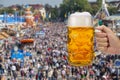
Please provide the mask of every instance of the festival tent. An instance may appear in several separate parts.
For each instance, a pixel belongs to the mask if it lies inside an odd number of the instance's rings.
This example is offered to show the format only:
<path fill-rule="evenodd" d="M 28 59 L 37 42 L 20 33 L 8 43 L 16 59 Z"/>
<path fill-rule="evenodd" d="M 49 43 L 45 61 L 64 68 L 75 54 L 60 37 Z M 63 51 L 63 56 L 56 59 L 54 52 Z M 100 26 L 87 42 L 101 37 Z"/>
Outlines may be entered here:
<path fill-rule="evenodd" d="M 107 20 L 120 20 L 120 16 L 110 16 L 108 17 L 104 18 Z"/>
<path fill-rule="evenodd" d="M 10 16 L 6 14 L 7 15 L 3 14 L 5 15 L 0 15 L 0 21 L 5 21 L 3 22 L 10 23 L 21 22 L 25 22 L 25 18 L 20 16 Z"/>
<path fill-rule="evenodd" d="M 23 39 L 19 41 L 24 44 L 25 43 L 33 43 L 34 41 L 35 40 L 31 38 L 29 39 Z"/>
<path fill-rule="evenodd" d="M 33 55 L 29 52 L 27 52 L 26 51 L 25 56 L 31 56 Z"/>
<path fill-rule="evenodd" d="M 0 21 L 3 21 L 4 19 L 4 15 L 0 15 Z"/>
<path fill-rule="evenodd" d="M 20 22 L 25 22 L 25 18 L 21 17 L 13 18 L 15 17 L 8 17 L 6 20 L 7 23 L 11 23 Z"/>
<path fill-rule="evenodd" d="M 11 59 L 17 59 L 24 60 L 24 54 L 18 51 L 17 52 L 13 52 L 11 55 Z"/>
<path fill-rule="evenodd" d="M 11 59 L 17 59 L 18 60 L 19 59 L 23 61 L 25 56 L 32 56 L 30 52 L 23 53 L 25 52 L 24 51 L 19 49 L 18 51 L 14 51 L 14 49 L 12 49 L 11 52 Z"/>

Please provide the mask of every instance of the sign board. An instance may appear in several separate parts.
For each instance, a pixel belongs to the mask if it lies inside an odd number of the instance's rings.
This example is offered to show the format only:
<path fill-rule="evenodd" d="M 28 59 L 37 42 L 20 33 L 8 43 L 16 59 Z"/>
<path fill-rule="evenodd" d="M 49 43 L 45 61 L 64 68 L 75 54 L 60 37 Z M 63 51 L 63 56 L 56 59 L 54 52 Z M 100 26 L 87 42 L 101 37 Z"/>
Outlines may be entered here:
<path fill-rule="evenodd" d="M 36 35 L 38 35 L 45 36 L 45 32 L 43 31 L 39 31 L 41 32 L 37 32 Z"/>
<path fill-rule="evenodd" d="M 116 59 L 114 63 L 114 65 L 116 68 L 120 68 L 120 60 L 118 59 Z"/>

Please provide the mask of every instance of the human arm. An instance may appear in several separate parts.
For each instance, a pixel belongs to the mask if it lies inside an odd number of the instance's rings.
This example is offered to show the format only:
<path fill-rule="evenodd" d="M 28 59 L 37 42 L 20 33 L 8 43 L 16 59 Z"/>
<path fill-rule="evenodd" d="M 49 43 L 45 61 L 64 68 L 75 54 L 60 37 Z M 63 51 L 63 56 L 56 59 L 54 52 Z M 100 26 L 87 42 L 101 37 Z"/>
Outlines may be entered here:
<path fill-rule="evenodd" d="M 96 42 L 97 46 L 97 49 L 105 53 L 112 54 L 120 54 L 120 40 L 119 39 L 112 30 L 107 27 L 103 25 L 102 26 L 95 28 L 98 30 L 100 30 L 100 32 L 96 32 L 96 38 L 97 44 Z"/>

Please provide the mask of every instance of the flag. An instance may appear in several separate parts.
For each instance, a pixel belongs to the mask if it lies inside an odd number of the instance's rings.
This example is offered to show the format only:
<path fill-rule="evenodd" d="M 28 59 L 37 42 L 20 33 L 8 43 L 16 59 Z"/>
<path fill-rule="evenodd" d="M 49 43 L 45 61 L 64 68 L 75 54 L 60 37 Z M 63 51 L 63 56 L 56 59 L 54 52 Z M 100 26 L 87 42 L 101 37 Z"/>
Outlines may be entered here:
<path fill-rule="evenodd" d="M 51 13 L 49 13 L 49 18 L 51 18 Z"/>
<path fill-rule="evenodd" d="M 19 21 L 18 20 L 18 12 L 16 10 L 14 14 L 15 22 Z"/>
<path fill-rule="evenodd" d="M 4 16 L 3 21 L 6 22 L 7 22 L 7 14 L 8 13 L 4 12 Z"/>
<path fill-rule="evenodd" d="M 46 13 L 46 17 L 48 20 L 49 16 L 49 13 Z"/>
<path fill-rule="evenodd" d="M 64 15 L 65 19 L 67 16 L 66 12 Z"/>

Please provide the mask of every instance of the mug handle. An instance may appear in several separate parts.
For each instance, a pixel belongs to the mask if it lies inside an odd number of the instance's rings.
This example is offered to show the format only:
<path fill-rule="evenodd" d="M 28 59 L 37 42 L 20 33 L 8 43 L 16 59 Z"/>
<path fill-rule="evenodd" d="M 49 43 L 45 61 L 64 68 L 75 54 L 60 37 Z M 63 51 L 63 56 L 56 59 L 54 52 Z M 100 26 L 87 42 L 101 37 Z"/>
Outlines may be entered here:
<path fill-rule="evenodd" d="M 103 53 L 101 51 L 96 49 L 95 54 L 95 56 L 101 55 Z M 102 32 L 99 30 L 95 29 L 95 33 L 98 32 Z M 95 41 L 96 43 L 96 38 Z M 96 46 L 96 45 L 95 44 L 95 46 Z"/>

